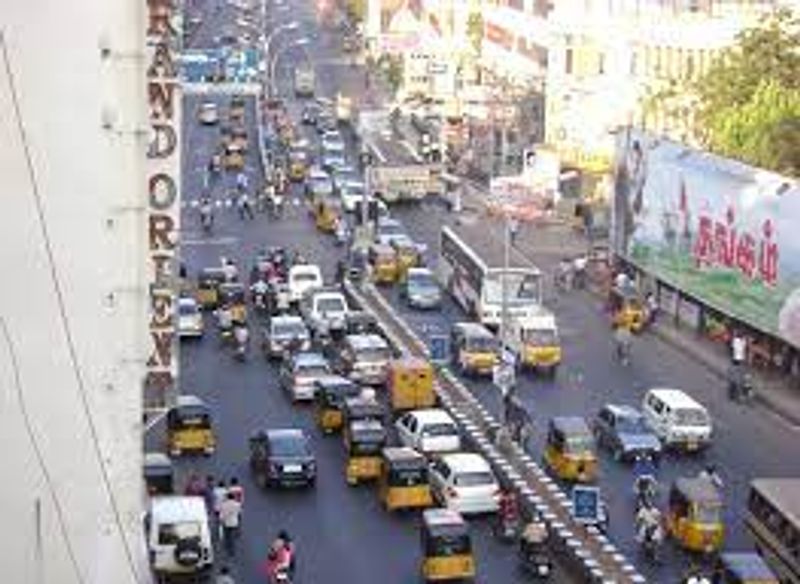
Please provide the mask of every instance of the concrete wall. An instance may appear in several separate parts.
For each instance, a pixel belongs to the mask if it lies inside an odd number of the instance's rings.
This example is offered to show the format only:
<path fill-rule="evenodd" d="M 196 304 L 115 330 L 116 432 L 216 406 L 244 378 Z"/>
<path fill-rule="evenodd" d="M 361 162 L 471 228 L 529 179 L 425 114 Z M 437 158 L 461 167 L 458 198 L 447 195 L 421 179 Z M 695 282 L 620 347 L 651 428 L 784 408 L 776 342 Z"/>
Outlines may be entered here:
<path fill-rule="evenodd" d="M 143 160 L 148 134 L 134 132 L 142 126 L 145 108 L 143 62 L 144 0 L 83 0 L 79 2 L 28 1 L 0 3 L 0 22 L 11 75 L 0 61 L 0 234 L 0 274 L 0 447 L 3 451 L 0 490 L 0 572 L 3 582 L 22 584 L 90 582 L 124 584 L 149 581 L 141 535 L 141 405 L 147 319 L 143 278 L 146 244 Z M 14 108 L 11 76 L 20 110 Z M 101 45 L 111 49 L 106 59 L 101 56 Z"/>

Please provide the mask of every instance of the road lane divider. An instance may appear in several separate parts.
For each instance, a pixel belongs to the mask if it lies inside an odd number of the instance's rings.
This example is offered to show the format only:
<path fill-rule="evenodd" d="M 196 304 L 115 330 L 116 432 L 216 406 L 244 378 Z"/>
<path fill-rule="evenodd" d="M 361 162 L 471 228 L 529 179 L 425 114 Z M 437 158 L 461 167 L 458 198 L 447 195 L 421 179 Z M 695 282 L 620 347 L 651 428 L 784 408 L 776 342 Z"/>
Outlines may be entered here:
<path fill-rule="evenodd" d="M 501 425 L 462 382 L 446 367 L 439 367 L 437 371 L 434 387 L 440 403 L 454 418 L 464 433 L 465 441 L 475 450 L 484 455 L 503 482 L 516 490 L 521 497 L 522 506 L 528 514 L 546 523 L 551 533 L 552 546 L 561 566 L 569 573 L 583 582 L 595 583 L 640 584 L 646 581 L 608 539 L 595 528 L 583 525 L 573 518 L 571 500 L 518 444 L 502 437 Z M 373 314 L 390 342 L 399 353 L 430 359 L 430 353 L 427 346 L 372 284 L 357 285 L 345 280 L 344 290 L 351 301 L 361 309 Z"/>

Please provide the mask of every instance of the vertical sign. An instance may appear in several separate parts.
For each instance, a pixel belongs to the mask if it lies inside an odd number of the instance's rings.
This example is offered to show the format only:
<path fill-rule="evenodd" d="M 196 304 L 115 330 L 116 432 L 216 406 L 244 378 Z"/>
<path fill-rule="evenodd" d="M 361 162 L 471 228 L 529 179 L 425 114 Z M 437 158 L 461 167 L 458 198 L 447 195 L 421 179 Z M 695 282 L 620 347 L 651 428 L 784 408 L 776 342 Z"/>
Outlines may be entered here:
<path fill-rule="evenodd" d="M 174 264 L 177 245 L 180 205 L 179 190 L 180 154 L 179 141 L 181 102 L 177 57 L 180 37 L 174 19 L 176 8 L 174 0 L 143 0 L 147 8 L 145 73 L 149 136 L 147 147 L 146 174 L 148 247 L 147 260 L 147 275 L 149 299 L 149 332 L 150 344 L 147 368 L 146 388 L 157 396 L 158 401 L 163 402 L 166 392 L 174 389 L 177 363 L 175 325 L 175 274 Z"/>

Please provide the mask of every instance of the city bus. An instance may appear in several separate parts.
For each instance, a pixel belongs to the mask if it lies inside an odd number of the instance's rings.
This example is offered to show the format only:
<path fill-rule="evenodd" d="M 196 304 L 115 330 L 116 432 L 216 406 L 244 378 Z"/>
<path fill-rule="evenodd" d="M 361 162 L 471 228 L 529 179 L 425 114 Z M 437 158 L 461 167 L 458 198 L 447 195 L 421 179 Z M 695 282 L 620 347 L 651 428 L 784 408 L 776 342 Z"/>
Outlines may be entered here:
<path fill-rule="evenodd" d="M 437 267 L 438 277 L 456 301 L 469 315 L 490 328 L 497 329 L 502 319 L 503 287 L 504 278 L 507 286 L 508 314 L 509 319 L 533 317 L 540 313 L 542 306 L 542 272 L 517 254 L 510 254 L 509 268 L 505 270 L 503 243 L 495 240 L 478 226 L 465 227 L 457 233 L 447 225 L 441 229 L 439 257 Z M 472 240 L 472 246 L 466 240 Z"/>
<path fill-rule="evenodd" d="M 748 530 L 754 539 L 757 550 L 782 582 L 800 583 L 800 478 L 758 478 L 751 482 L 745 522 Z"/>

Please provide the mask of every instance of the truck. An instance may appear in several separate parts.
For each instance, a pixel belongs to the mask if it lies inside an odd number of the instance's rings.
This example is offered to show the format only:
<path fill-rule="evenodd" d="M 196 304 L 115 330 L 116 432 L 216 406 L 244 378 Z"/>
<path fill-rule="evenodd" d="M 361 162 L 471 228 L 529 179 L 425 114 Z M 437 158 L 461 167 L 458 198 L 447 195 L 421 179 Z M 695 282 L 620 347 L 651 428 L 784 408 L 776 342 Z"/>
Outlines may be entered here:
<path fill-rule="evenodd" d="M 313 97 L 315 90 L 315 73 L 313 67 L 307 64 L 299 66 L 294 73 L 294 89 L 296 97 Z"/>
<path fill-rule="evenodd" d="M 419 201 L 430 195 L 444 195 L 444 183 L 442 179 L 443 164 L 424 161 L 407 143 L 386 137 L 382 133 L 366 132 L 365 142 L 370 153 L 372 164 L 369 170 L 370 176 L 370 191 L 377 193 L 388 204 L 404 201 Z"/>

